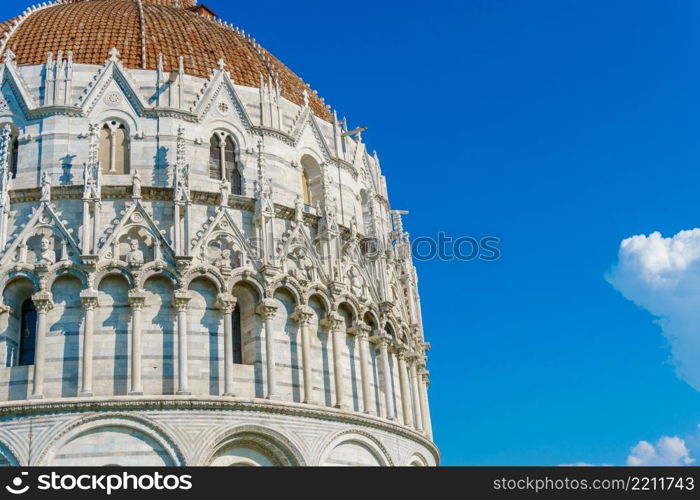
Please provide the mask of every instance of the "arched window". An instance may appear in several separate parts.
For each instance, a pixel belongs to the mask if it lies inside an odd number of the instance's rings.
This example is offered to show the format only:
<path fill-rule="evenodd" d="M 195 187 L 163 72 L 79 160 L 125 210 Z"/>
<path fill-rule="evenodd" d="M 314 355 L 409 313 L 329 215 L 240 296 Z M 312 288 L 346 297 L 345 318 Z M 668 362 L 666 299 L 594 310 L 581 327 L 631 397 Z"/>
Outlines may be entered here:
<path fill-rule="evenodd" d="M 125 125 L 116 121 L 112 121 L 105 124 L 100 131 L 99 138 L 99 159 L 103 173 L 110 174 L 129 174 L 130 168 L 130 152 L 129 135 Z"/>
<path fill-rule="evenodd" d="M 22 305 L 21 309 L 20 322 L 19 355 L 19 366 L 33 365 L 35 360 L 36 326 L 37 315 L 33 301 L 28 298 Z"/>
<path fill-rule="evenodd" d="M 306 169 L 302 173 L 301 181 L 302 185 L 303 200 L 305 205 L 310 206 L 312 205 L 312 198 L 310 188 L 308 175 Z"/>
<path fill-rule="evenodd" d="M 210 179 L 222 180 L 222 158 L 220 144 L 220 140 L 217 135 L 213 135 L 210 140 L 209 174 Z"/>
<path fill-rule="evenodd" d="M 373 227 L 371 201 L 369 195 L 367 191 L 363 189 L 360 194 L 361 194 L 362 221 L 363 222 L 364 234 L 369 236 L 373 234 Z"/>
<path fill-rule="evenodd" d="M 315 159 L 309 155 L 304 155 L 301 160 L 302 173 L 301 176 L 301 187 L 304 204 L 308 206 L 314 206 L 318 200 L 321 200 L 323 196 L 322 177 L 322 172 L 321 167 Z"/>
<path fill-rule="evenodd" d="M 232 327 L 233 337 L 233 360 L 234 364 L 243 364 L 242 347 L 242 339 L 241 316 L 240 308 L 237 304 L 232 315 L 233 329 Z"/>
<path fill-rule="evenodd" d="M 226 179 L 231 185 L 231 194 L 242 195 L 242 178 L 239 165 L 236 144 L 231 136 L 224 132 L 217 132 L 210 138 L 209 177 L 213 179 L 220 180 Z"/>
<path fill-rule="evenodd" d="M 18 169 L 18 160 L 19 140 L 17 135 L 14 135 L 12 139 L 11 151 L 10 158 L 10 169 L 12 179 L 16 178 Z"/>

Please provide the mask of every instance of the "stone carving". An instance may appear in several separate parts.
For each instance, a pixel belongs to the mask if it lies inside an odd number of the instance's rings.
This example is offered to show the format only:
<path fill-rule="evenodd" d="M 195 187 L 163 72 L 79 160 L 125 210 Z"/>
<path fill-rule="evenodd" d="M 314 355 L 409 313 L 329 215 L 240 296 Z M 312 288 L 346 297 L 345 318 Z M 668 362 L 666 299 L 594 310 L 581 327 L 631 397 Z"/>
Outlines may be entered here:
<path fill-rule="evenodd" d="M 295 213 L 294 218 L 295 222 L 299 223 L 303 223 L 304 205 L 301 195 L 297 195 L 295 202 Z"/>
<path fill-rule="evenodd" d="M 365 293 L 365 282 L 360 272 L 355 267 L 351 267 L 348 276 L 350 282 L 350 286 L 351 292 L 355 295 L 359 297 L 364 297 Z"/>
<path fill-rule="evenodd" d="M 10 203 L 9 196 L 9 188 L 11 176 L 10 161 L 10 151 L 12 138 L 10 125 L 5 125 L 2 130 L 0 137 L 0 210 L 4 209 L 9 210 Z"/>
<path fill-rule="evenodd" d="M 54 251 L 52 247 L 51 242 L 47 237 L 42 237 L 39 247 L 37 264 L 47 267 L 54 264 L 56 260 Z"/>
<path fill-rule="evenodd" d="M 177 150 L 177 158 L 175 167 L 174 182 L 174 201 L 177 203 L 185 203 L 190 201 L 190 185 L 189 181 L 190 173 L 189 166 L 186 162 L 185 150 L 184 127 L 178 127 Z"/>
<path fill-rule="evenodd" d="M 132 196 L 134 199 L 141 198 L 141 188 L 142 184 L 140 176 L 137 170 L 135 170 L 132 179 Z"/>
<path fill-rule="evenodd" d="M 139 248 L 139 241 L 136 239 L 131 239 L 129 242 L 130 251 L 127 255 L 127 262 L 130 266 L 135 267 L 141 267 L 145 261 L 143 252 Z"/>
<path fill-rule="evenodd" d="M 231 186 L 227 179 L 223 179 L 220 184 L 220 190 L 221 198 L 220 205 L 226 207 L 229 203 L 229 198 Z"/>
<path fill-rule="evenodd" d="M 83 179 L 83 200 L 101 200 L 101 186 L 102 174 L 100 164 L 98 158 L 98 141 L 99 125 L 95 124 L 89 124 L 89 142 L 88 161 L 84 164 Z"/>
<path fill-rule="evenodd" d="M 213 265 L 221 270 L 224 274 L 232 269 L 240 266 L 240 258 L 238 252 L 234 257 L 232 250 L 228 249 L 224 249 L 221 253 L 219 257 L 214 260 Z"/>
<path fill-rule="evenodd" d="M 112 107 L 117 107 L 122 103 L 123 99 L 122 94 L 116 91 L 111 91 L 105 95 L 104 100 L 105 104 Z"/>
<path fill-rule="evenodd" d="M 264 143 L 261 138 L 258 142 L 258 179 L 255 184 L 256 210 L 256 214 L 268 217 L 274 217 L 274 204 L 272 200 L 273 192 L 270 179 L 265 176 L 265 158 Z"/>
<path fill-rule="evenodd" d="M 44 172 L 41 179 L 41 201 L 47 203 L 51 201 L 51 180 L 49 174 L 46 172 Z"/>
<path fill-rule="evenodd" d="M 306 282 L 313 281 L 314 277 L 314 267 L 313 262 L 309 256 L 307 249 L 302 246 L 297 246 L 288 254 L 289 264 L 289 273 L 301 282 Z"/>

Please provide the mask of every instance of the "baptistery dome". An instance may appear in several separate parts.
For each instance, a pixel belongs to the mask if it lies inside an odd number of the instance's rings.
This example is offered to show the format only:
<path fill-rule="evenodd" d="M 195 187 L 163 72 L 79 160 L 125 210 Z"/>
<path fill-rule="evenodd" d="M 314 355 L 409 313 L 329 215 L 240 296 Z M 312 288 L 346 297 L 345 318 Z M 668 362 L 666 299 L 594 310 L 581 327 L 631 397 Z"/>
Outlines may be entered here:
<path fill-rule="evenodd" d="M 440 459 L 431 434 L 426 353 L 415 270 L 401 212 L 391 209 L 377 153 L 369 153 L 357 129 L 351 131 L 306 83 L 247 34 L 220 19 L 207 7 L 189 0 L 67 0 L 32 7 L 0 25 L 0 401 L 0 463 L 12 465 L 436 465 Z"/>

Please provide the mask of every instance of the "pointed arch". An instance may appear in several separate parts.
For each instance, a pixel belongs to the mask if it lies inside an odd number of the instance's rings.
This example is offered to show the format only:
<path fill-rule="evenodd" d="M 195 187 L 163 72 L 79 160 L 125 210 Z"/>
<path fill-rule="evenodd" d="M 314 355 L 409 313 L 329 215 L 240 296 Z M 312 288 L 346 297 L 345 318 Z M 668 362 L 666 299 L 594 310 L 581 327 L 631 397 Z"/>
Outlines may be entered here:
<path fill-rule="evenodd" d="M 242 176 L 240 164 L 240 148 L 234 135 L 227 130 L 217 129 L 212 134 L 210 140 L 209 167 L 209 178 L 219 180 L 226 180 L 229 184 L 231 193 L 237 195 L 243 195 Z"/>
<path fill-rule="evenodd" d="M 121 120 L 114 118 L 104 122 L 99 133 L 99 159 L 103 174 L 130 174 L 130 134 L 127 125 Z"/>

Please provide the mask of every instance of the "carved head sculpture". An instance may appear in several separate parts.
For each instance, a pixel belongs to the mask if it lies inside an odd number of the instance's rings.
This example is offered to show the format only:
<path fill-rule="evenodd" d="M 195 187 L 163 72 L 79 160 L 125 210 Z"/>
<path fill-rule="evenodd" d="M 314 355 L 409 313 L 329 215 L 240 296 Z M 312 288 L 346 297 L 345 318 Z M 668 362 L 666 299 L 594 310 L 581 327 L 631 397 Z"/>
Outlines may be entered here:
<path fill-rule="evenodd" d="M 138 240 L 134 239 L 131 239 L 130 242 L 130 249 L 133 251 L 137 251 L 139 247 L 139 243 Z"/>
<path fill-rule="evenodd" d="M 49 251 L 50 249 L 50 242 L 46 237 L 42 237 L 41 241 L 40 242 L 40 250 L 43 252 Z"/>

